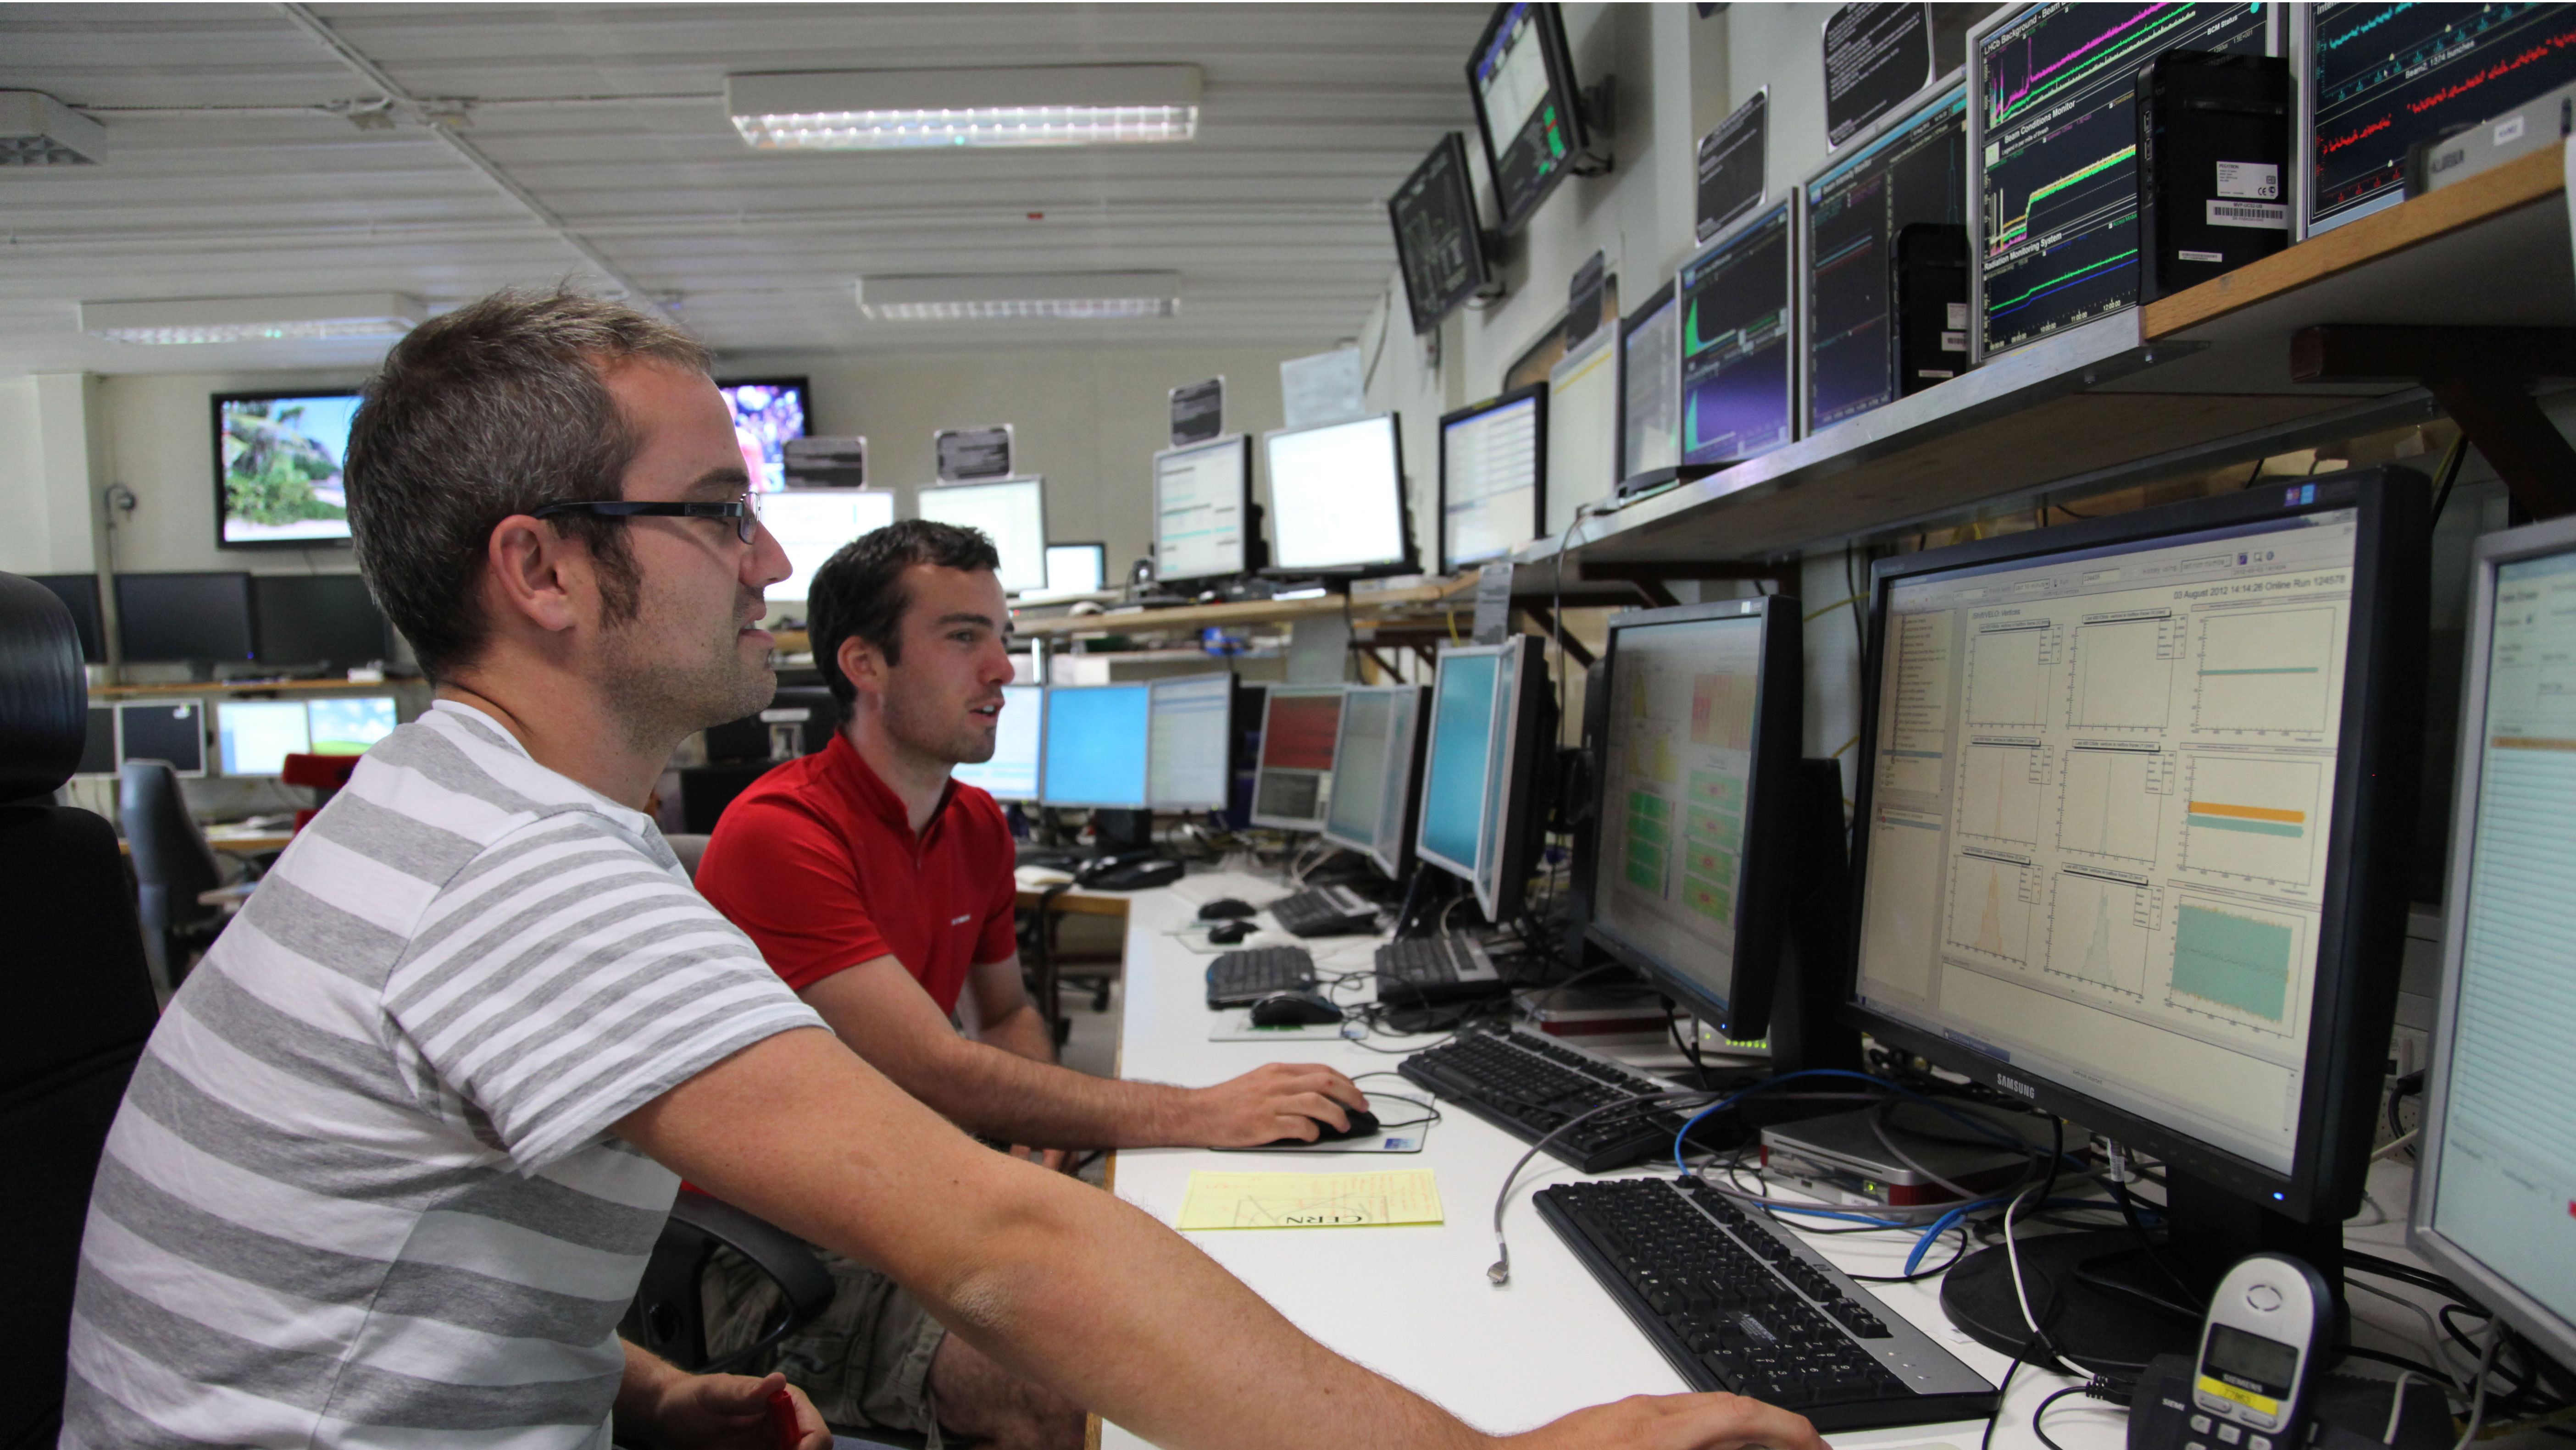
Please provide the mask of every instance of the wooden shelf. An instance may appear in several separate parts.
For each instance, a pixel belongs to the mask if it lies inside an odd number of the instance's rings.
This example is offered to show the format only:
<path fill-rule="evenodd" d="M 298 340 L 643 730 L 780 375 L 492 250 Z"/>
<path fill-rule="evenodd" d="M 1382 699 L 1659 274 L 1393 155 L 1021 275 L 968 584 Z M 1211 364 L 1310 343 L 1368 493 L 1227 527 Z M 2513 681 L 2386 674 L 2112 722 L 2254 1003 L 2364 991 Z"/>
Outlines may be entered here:
<path fill-rule="evenodd" d="M 1474 574 L 1396 589 L 1359 590 L 1348 595 L 1332 594 L 1304 599 L 1254 601 L 1094 614 L 1014 618 L 1013 631 L 1021 637 L 1068 637 L 1079 634 L 1160 635 L 1197 632 L 1203 628 L 1282 623 L 1349 612 L 1355 623 L 1369 624 L 1443 605 L 1472 605 L 1475 578 Z"/>

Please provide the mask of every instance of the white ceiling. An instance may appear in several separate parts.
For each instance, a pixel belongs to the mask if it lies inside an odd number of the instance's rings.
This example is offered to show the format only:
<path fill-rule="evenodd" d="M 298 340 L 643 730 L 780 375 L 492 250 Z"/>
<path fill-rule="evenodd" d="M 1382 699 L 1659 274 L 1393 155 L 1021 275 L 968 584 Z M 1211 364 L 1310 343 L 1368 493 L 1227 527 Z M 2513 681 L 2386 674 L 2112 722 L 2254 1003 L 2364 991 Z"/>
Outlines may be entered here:
<path fill-rule="evenodd" d="M 414 97 L 468 99 L 459 135 L 720 350 L 869 352 L 1097 342 L 1322 345 L 1352 333 L 1386 287 L 1393 258 L 1382 202 L 1445 129 L 1473 127 L 1462 67 L 1488 13 L 1484 5 L 694 4 L 324 4 L 309 8 L 341 41 Z M 337 111 L 379 99 L 379 90 L 278 6 L 251 4 L 0 4 L 0 88 L 43 90 L 106 123 L 104 165 L 0 170 L 0 371 L 132 372 L 361 365 L 382 343 L 267 343 L 163 348 L 110 343 L 77 332 L 77 301 L 400 290 L 443 308 L 501 286 L 589 274 L 582 256 L 414 118 L 365 130 Z M 719 97 L 728 71 L 1110 62 L 1195 62 L 1207 78 L 1198 139 L 1187 144 L 929 153 L 754 153 L 736 137 Z M 1183 276 L 1179 317 L 1114 323 L 894 323 L 860 318 L 851 285 L 860 273 L 1053 271 L 1168 268 Z"/>

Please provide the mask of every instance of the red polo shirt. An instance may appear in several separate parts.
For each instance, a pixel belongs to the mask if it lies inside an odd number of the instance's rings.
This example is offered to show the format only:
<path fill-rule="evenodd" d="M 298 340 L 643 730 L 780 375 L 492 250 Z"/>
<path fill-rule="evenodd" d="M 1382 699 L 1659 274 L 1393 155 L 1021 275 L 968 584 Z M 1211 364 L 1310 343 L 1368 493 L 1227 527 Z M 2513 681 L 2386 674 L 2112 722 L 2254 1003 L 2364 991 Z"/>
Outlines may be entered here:
<path fill-rule="evenodd" d="M 953 1013 L 971 967 L 1007 959 L 1015 950 L 1015 844 L 1000 807 L 980 788 L 954 783 L 919 837 L 909 829 L 906 807 L 841 735 L 823 751 L 772 768 L 724 810 L 694 877 L 700 893 L 748 935 L 790 987 L 800 991 L 842 970 L 891 953 L 922 985 L 943 1013 Z"/>

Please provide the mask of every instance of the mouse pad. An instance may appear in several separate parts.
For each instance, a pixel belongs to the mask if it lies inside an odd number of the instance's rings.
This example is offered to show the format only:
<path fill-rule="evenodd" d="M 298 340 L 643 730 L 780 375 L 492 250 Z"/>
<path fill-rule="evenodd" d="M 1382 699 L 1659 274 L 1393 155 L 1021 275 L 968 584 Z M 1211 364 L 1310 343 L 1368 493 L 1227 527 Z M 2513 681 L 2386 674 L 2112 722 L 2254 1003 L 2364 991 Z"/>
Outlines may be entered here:
<path fill-rule="evenodd" d="M 1287 1153 L 1310 1154 L 1328 1153 L 1407 1154 L 1422 1152 L 1428 1134 L 1430 1112 L 1419 1103 L 1402 1098 L 1369 1093 L 1370 1110 L 1384 1123 L 1395 1124 L 1368 1138 L 1306 1144 L 1214 1149 L 1210 1151 L 1233 1153 Z"/>

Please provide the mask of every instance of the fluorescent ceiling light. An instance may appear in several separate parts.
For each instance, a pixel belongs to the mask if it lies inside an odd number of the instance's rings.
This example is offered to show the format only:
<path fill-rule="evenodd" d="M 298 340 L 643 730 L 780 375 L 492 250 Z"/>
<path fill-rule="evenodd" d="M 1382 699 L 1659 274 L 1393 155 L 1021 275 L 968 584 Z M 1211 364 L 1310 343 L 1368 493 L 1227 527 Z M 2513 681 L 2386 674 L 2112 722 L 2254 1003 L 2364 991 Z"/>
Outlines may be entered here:
<path fill-rule="evenodd" d="M 1195 136 L 1202 75 L 1195 65 L 1106 65 L 775 73 L 727 76 L 727 109 L 747 145 L 760 149 L 901 149 L 976 146 L 1038 146 L 1185 141 Z"/>
<path fill-rule="evenodd" d="M 1047 318 L 1087 320 L 1162 317 L 1177 314 L 1179 274 L 1166 271 L 980 275 L 915 275 L 864 277 L 858 282 L 858 304 L 864 316 L 881 320 L 937 320 Z"/>
<path fill-rule="evenodd" d="M 104 126 L 47 95 L 36 91 L 0 90 L 0 166 L 40 166 L 98 164 L 105 157 Z"/>
<path fill-rule="evenodd" d="M 263 340 L 397 338 L 427 317 L 419 299 L 392 291 L 293 297 L 180 299 L 80 303 L 81 330 L 119 343 L 186 344 Z"/>

